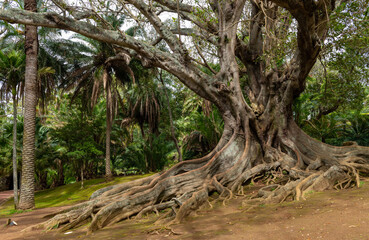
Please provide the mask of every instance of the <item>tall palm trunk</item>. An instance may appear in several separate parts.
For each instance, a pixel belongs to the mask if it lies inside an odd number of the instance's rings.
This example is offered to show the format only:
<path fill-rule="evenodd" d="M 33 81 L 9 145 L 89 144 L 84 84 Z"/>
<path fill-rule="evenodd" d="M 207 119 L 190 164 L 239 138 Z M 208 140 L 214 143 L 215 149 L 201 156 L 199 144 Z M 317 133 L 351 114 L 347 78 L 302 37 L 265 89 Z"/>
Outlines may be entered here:
<path fill-rule="evenodd" d="M 14 201 L 15 209 L 17 209 L 18 205 L 18 185 L 17 166 L 17 152 L 16 148 L 17 134 L 17 103 L 16 88 L 14 85 L 12 90 L 13 100 L 13 154 L 12 158 L 13 166 L 13 181 L 14 197 Z"/>
<path fill-rule="evenodd" d="M 26 67 L 25 76 L 25 98 L 24 121 L 23 151 L 22 156 L 22 180 L 19 207 L 21 209 L 29 209 L 35 207 L 34 196 L 34 190 L 35 186 L 34 179 L 35 144 L 35 122 L 37 98 L 37 56 L 38 50 L 37 27 L 26 25 L 25 38 Z M 24 7 L 25 5 L 25 10 L 36 12 L 37 8 L 36 0 L 25 0 Z"/>
<path fill-rule="evenodd" d="M 104 69 L 104 73 L 103 77 L 104 85 L 106 92 L 106 146 L 105 171 L 105 175 L 106 181 L 111 181 L 113 178 L 110 162 L 110 151 L 111 133 L 113 113 L 112 109 L 112 105 L 111 84 L 111 80 L 108 72 L 107 69 Z"/>

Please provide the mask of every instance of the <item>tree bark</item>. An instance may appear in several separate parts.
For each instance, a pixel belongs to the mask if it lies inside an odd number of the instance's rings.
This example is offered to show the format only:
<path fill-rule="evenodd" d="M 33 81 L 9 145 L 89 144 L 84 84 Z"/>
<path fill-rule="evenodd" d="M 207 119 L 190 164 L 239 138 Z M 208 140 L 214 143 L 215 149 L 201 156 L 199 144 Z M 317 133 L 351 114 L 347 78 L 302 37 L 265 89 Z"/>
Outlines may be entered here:
<path fill-rule="evenodd" d="M 12 158 L 13 166 L 13 183 L 14 197 L 14 201 L 15 209 L 19 208 L 18 207 L 18 181 L 17 162 L 17 136 L 17 102 L 16 87 L 13 87 L 12 91 L 13 101 L 13 154 Z"/>
<path fill-rule="evenodd" d="M 38 43 L 37 27 L 26 25 L 25 42 L 26 61 L 25 84 L 25 99 L 24 122 L 23 148 L 22 157 L 22 181 L 19 206 L 20 209 L 32 209 L 35 205 L 34 199 L 35 183 L 34 175 L 35 173 L 34 167 L 35 157 L 35 134 L 37 95 L 37 65 Z M 35 0 L 25 0 L 25 10 L 36 12 L 37 10 L 37 4 Z"/>
<path fill-rule="evenodd" d="M 105 67 L 103 75 L 104 81 L 104 85 L 106 92 L 106 148 L 105 169 L 105 177 L 106 181 L 112 181 L 113 177 L 111 169 L 111 163 L 110 165 L 111 160 L 110 153 L 111 137 L 111 133 L 113 118 L 112 104 L 111 85 L 111 79 L 109 75 L 108 71 Z"/>

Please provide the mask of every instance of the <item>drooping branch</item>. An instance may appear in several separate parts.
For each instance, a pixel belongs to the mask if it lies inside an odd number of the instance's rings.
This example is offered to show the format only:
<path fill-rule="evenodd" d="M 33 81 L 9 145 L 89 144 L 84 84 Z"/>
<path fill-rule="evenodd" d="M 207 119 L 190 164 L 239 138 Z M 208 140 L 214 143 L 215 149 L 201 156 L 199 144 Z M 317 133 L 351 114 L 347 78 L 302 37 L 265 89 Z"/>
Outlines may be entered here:
<path fill-rule="evenodd" d="M 122 51 L 120 51 L 114 56 L 110 57 L 106 60 L 104 64 L 107 65 L 108 65 L 112 62 L 119 62 L 121 67 L 125 70 L 124 71 L 128 73 L 134 85 L 136 81 L 133 70 L 128 66 L 131 60 L 131 57 L 126 53 Z"/>

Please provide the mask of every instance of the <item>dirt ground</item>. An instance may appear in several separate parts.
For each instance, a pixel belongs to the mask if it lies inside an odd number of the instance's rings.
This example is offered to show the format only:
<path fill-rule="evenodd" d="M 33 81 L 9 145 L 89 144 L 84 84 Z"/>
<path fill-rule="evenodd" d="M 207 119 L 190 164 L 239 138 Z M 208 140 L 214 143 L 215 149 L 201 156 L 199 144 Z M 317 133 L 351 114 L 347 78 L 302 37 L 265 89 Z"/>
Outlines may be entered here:
<path fill-rule="evenodd" d="M 139 240 L 146 239 L 150 240 L 173 239 L 228 239 L 232 240 L 247 239 L 303 239 L 307 240 L 320 239 L 330 240 L 349 239 L 369 239 L 369 182 L 365 181 L 362 187 L 338 191 L 333 190 L 320 193 L 313 193 L 305 200 L 270 205 L 258 204 L 251 205 L 243 203 L 245 198 L 239 197 L 230 201 L 224 206 L 220 203 L 215 204 L 212 210 L 208 207 L 198 211 L 196 216 L 191 216 L 181 224 L 168 227 L 154 224 L 154 214 L 140 220 L 127 220 L 86 236 L 86 226 L 64 233 L 60 233 L 54 230 L 50 231 L 41 231 L 21 232 L 22 229 L 45 220 L 44 216 L 63 208 L 51 208 L 39 209 L 29 212 L 14 215 L 10 217 L 20 225 L 13 227 L 4 227 L 7 218 L 0 218 L 0 239 L 93 239 L 126 239 Z"/>
<path fill-rule="evenodd" d="M 15 191 L 12 190 L 7 190 L 9 191 L 4 191 L 0 192 L 0 206 L 4 203 L 10 198 L 13 196 L 13 192 Z"/>

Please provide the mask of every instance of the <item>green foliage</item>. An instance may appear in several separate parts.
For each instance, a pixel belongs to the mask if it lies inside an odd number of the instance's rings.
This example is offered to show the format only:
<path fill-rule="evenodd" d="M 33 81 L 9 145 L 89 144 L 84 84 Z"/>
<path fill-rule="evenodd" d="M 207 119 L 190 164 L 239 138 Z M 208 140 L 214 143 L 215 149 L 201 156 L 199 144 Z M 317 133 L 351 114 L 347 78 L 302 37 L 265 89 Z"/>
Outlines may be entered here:
<path fill-rule="evenodd" d="M 137 140 L 133 142 L 126 146 L 126 147 L 122 153 L 116 156 L 113 167 L 116 171 L 118 174 L 123 171 L 132 168 L 137 168 L 142 170 L 147 171 L 144 148 L 145 142 L 140 138 L 136 138 Z M 137 133 L 139 131 L 136 131 L 136 135 Z"/>
<path fill-rule="evenodd" d="M 175 150 L 174 143 L 167 138 L 166 138 L 165 134 L 156 135 L 154 134 L 151 136 L 152 140 L 147 145 L 144 149 L 149 161 L 149 165 L 152 170 L 162 170 L 164 167 L 169 161 L 168 155 L 173 151 Z"/>
<path fill-rule="evenodd" d="M 2 121 L 0 119 L 0 176 L 9 176 L 12 172 L 12 138 L 13 124 L 11 119 L 6 119 Z M 20 155 L 22 147 L 23 131 L 23 118 L 19 117 L 18 116 L 17 123 L 17 157 L 18 163 L 21 159 Z"/>
<path fill-rule="evenodd" d="M 293 108 L 296 122 L 300 125 L 304 125 L 303 121 L 317 118 L 318 121 L 323 116 L 335 111 L 342 112 L 349 111 L 347 110 L 360 111 L 364 107 L 363 103 L 366 97 L 365 88 L 362 82 L 358 81 L 347 81 L 341 78 L 339 72 L 330 72 L 329 70 L 326 76 L 323 70 L 318 68 L 322 66 L 317 66 L 313 73 L 317 77 L 308 77 L 306 89 L 294 103 Z"/>
<path fill-rule="evenodd" d="M 354 112 L 346 115 L 339 113 L 333 113 L 327 116 L 323 116 L 321 119 L 317 120 L 316 119 L 308 121 L 303 127 L 304 131 L 305 131 L 311 136 L 329 144 L 340 146 L 345 142 L 352 141 L 362 146 L 369 146 L 369 116 L 364 114 Z"/>
<path fill-rule="evenodd" d="M 319 62 L 315 66 L 307 80 L 307 86 L 304 92 L 294 103 L 294 114 L 296 122 L 306 130 L 310 134 L 319 139 L 330 139 L 326 141 L 337 145 L 350 138 L 346 133 L 345 127 L 349 128 L 362 118 L 358 115 L 354 116 L 350 112 L 358 112 L 365 111 L 365 102 L 367 102 L 368 92 L 367 86 L 369 77 L 369 55 L 367 54 L 369 49 L 369 39 L 368 2 L 364 0 L 357 1 L 346 1 L 341 3 L 336 9 L 331 19 L 330 24 L 327 41 L 324 43 L 322 55 Z M 358 137 L 358 141 L 365 145 L 365 140 Z M 324 115 L 334 114 L 333 115 L 324 117 Z"/>
<path fill-rule="evenodd" d="M 330 141 L 329 139 L 333 139 L 337 138 L 337 132 L 340 128 L 339 123 L 340 125 L 338 118 L 337 120 L 337 116 L 331 115 L 327 115 L 329 116 L 324 116 L 318 120 L 314 119 L 310 120 L 306 120 L 306 124 L 304 124 L 303 129 L 311 136 L 323 142 L 327 142 L 327 140 Z"/>
<path fill-rule="evenodd" d="M 119 169 L 123 170 L 127 170 L 131 168 L 137 168 L 142 170 L 146 172 L 154 170 L 162 170 L 166 164 L 170 161 L 169 157 L 170 153 L 175 150 L 174 145 L 170 140 L 166 138 L 165 134 L 156 135 L 152 134 L 150 137 L 152 142 L 146 141 L 138 136 L 140 134 L 138 129 L 136 128 L 134 132 L 135 140 L 129 144 L 127 146 L 122 154 L 118 155 L 115 160 L 114 166 L 119 173 Z"/>
<path fill-rule="evenodd" d="M 362 146 L 369 146 L 369 115 L 365 115 L 357 114 L 357 113 L 350 116 L 349 116 L 347 120 L 343 126 L 341 128 L 341 137 L 342 141 L 353 141 L 357 143 Z"/>
<path fill-rule="evenodd" d="M 141 128 L 143 128 L 144 124 L 147 124 L 150 130 L 150 133 L 158 132 L 160 116 L 161 106 L 162 100 L 156 84 L 152 79 L 146 77 L 145 79 L 140 78 L 141 82 L 132 86 L 127 92 L 127 96 L 129 104 L 129 111 L 132 117 L 137 121 Z"/>
<path fill-rule="evenodd" d="M 8 94 L 15 95 L 21 90 L 20 85 L 24 79 L 25 61 L 25 56 L 24 52 L 12 50 L 8 52 L 4 52 L 0 50 L 0 98 L 2 99 L 6 98 Z"/>
<path fill-rule="evenodd" d="M 74 107 L 81 105 L 77 103 L 69 106 L 66 100 L 60 104 L 59 113 L 56 119 L 52 119 L 49 124 L 55 126 L 50 131 L 50 136 L 53 142 L 53 148 L 56 155 L 53 159 L 58 158 L 68 163 L 67 172 L 72 175 L 67 177 L 66 182 L 73 181 L 79 178 L 81 168 L 86 168 L 86 178 L 94 177 L 100 173 L 99 168 L 102 164 L 101 159 L 103 159 L 104 152 L 104 148 L 101 143 L 104 136 L 104 130 L 105 115 L 103 111 L 99 110 L 103 108 L 103 102 L 100 102 L 92 114 L 86 114 L 83 109 Z M 98 169 L 97 173 L 94 169 Z"/>
<path fill-rule="evenodd" d="M 178 121 L 181 131 L 185 133 L 183 140 L 184 159 L 189 159 L 203 156 L 209 152 L 215 147 L 219 140 L 224 127 L 222 118 L 217 109 L 208 102 L 192 94 L 189 94 L 184 103 L 185 107 L 183 109 L 183 117 Z"/>

